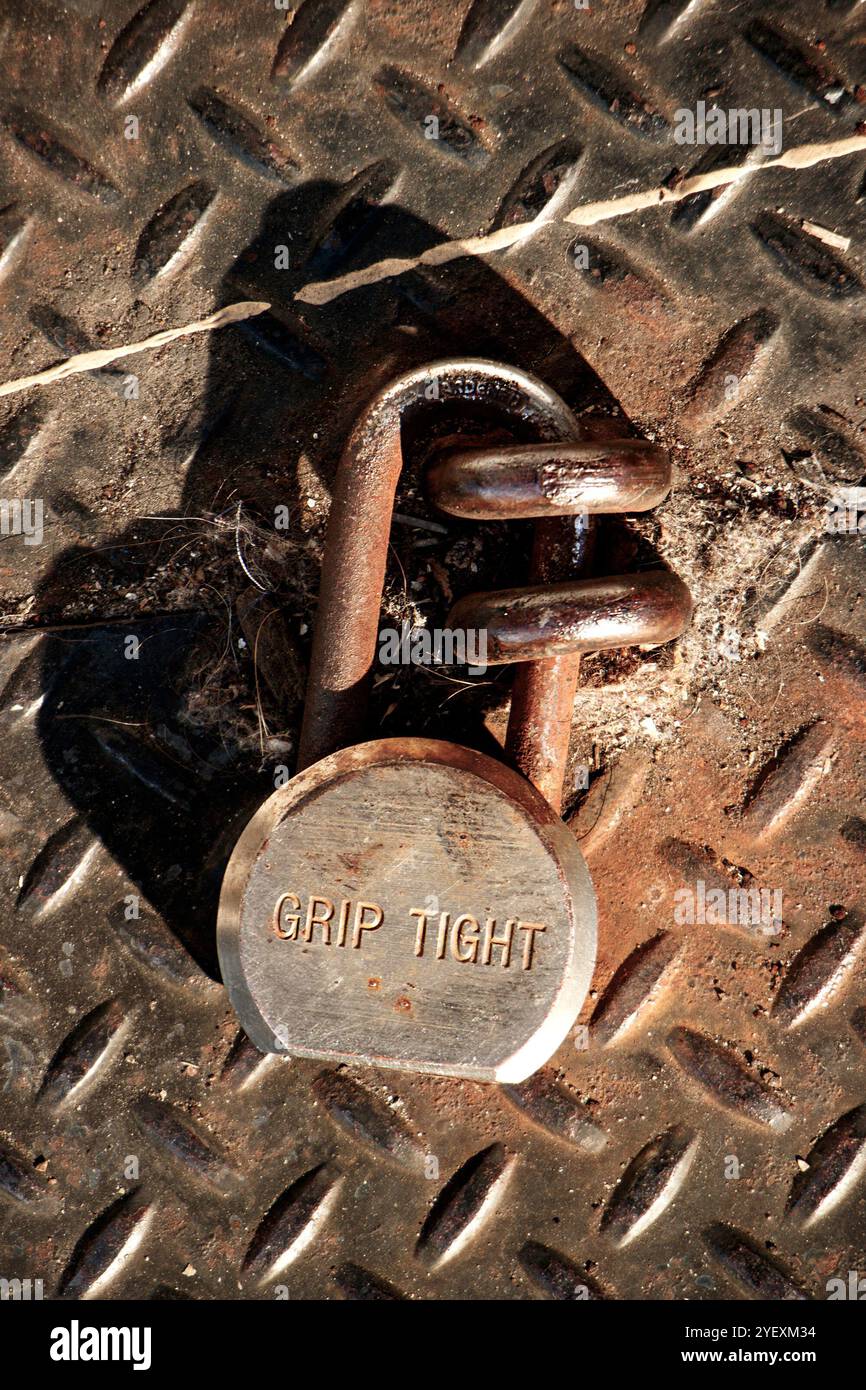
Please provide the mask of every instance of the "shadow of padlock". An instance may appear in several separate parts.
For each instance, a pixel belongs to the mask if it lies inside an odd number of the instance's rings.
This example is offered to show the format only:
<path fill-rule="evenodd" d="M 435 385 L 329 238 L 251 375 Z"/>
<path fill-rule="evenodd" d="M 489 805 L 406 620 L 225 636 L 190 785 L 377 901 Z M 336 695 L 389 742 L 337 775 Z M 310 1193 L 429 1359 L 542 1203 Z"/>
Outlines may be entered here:
<path fill-rule="evenodd" d="M 439 361 L 404 374 L 377 395 L 357 421 L 339 466 L 330 514 L 297 775 L 267 799 L 243 832 L 227 867 L 219 908 L 218 950 L 229 997 L 249 1037 L 261 1050 L 486 1081 L 521 1082 L 551 1056 L 574 1024 L 589 989 L 596 953 L 596 904 L 591 879 L 575 840 L 559 817 L 580 651 L 663 643 L 680 635 L 690 618 L 691 600 L 683 583 L 668 571 L 562 581 L 585 564 L 586 514 L 648 510 L 664 498 L 671 484 L 665 452 L 641 440 L 617 438 L 611 427 L 581 424 L 558 396 L 530 374 L 484 360 Z M 443 512 L 482 520 L 536 517 L 531 587 L 462 598 L 448 616 L 449 629 L 484 629 L 491 663 L 517 662 L 505 750 L 513 766 L 446 741 L 397 737 L 361 743 L 396 487 L 403 465 L 402 428 L 432 400 L 477 410 L 537 441 L 445 453 L 426 472 L 427 494 Z"/>

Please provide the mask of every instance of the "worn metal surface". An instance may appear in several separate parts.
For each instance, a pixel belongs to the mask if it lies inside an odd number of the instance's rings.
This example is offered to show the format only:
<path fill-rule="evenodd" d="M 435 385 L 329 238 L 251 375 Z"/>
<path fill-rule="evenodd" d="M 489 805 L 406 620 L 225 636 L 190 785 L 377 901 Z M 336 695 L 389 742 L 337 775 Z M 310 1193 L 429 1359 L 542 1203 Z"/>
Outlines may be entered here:
<path fill-rule="evenodd" d="M 4 7 L 0 222 L 3 376 L 23 375 L 83 346 L 132 340 L 243 295 L 272 301 L 265 320 L 139 360 L 137 401 L 110 370 L 5 404 L 0 441 L 5 494 L 46 498 L 46 545 L 3 539 L 3 604 L 9 623 L 63 628 L 3 641 L 0 1198 L 4 1276 L 42 1276 L 51 1295 L 220 1296 L 425 1297 L 825 1297 L 827 1278 L 866 1268 L 863 1180 L 864 638 L 862 538 L 825 535 L 821 513 L 829 488 L 862 480 L 863 157 L 803 169 L 757 172 L 720 192 L 580 230 L 558 224 L 498 257 L 413 272 L 309 311 L 291 299 L 301 284 L 534 214 L 648 187 L 721 156 L 671 142 L 673 112 L 715 92 L 726 106 L 783 108 L 788 144 L 845 136 L 863 117 L 862 19 L 857 4 L 643 5 L 304 5 L 293 23 L 267 5 L 8 4 Z M 673 659 L 649 652 L 584 658 L 575 718 L 575 759 L 591 770 L 589 793 L 568 804 L 600 899 L 600 948 L 585 1051 L 566 1044 L 539 1078 L 512 1089 L 260 1058 L 242 1038 L 214 970 L 213 925 L 219 878 L 233 838 L 294 743 L 327 494 L 339 449 L 362 405 L 400 370 L 454 351 L 494 356 L 537 373 L 580 412 L 623 410 L 677 462 L 676 487 L 656 517 L 602 532 L 610 572 L 643 566 L 658 544 L 697 598 L 695 621 Z M 377 687 L 372 703 L 381 731 L 471 739 L 479 709 L 415 673 Z M 699 882 L 725 890 L 750 883 L 783 891 L 783 933 L 675 919 L 675 890 Z M 431 554 L 465 591 L 513 584 L 516 534 L 480 548 L 458 524 Z M 405 526 L 388 598 L 397 621 L 419 601 L 447 605 L 424 532 Z M 246 519 L 288 505 L 292 528 L 265 543 Z M 273 679 L 254 682 L 249 654 L 263 619 Z M 261 583 L 278 588 L 284 622 L 240 570 L 237 547 Z M 505 737 L 497 686 L 482 714 L 491 738 Z M 847 250 L 823 242 L 814 227 L 852 238 Z M 256 693 L 274 741 L 260 748 Z M 139 661 L 123 658 L 127 634 L 142 639 Z M 428 113 L 440 114 L 440 141 L 423 136 Z M 575 241 L 590 248 L 589 274 L 576 267 Z M 397 511 L 427 520 L 411 491 Z M 274 246 L 290 247 L 290 269 L 275 270 Z M 140 117 L 139 140 L 124 139 L 126 115 Z"/>
<path fill-rule="evenodd" d="M 557 1050 L 586 1000 L 596 955 L 596 905 L 588 873 L 574 837 L 523 777 L 483 755 L 437 740 L 393 739 L 352 746 L 314 764 L 269 798 L 247 827 L 229 862 L 220 903 L 218 947 L 223 980 L 249 1038 L 264 1051 L 480 1081 L 522 1082 Z"/>
<path fill-rule="evenodd" d="M 687 588 L 677 577 L 662 570 L 635 576 L 608 576 L 604 578 L 471 595 L 459 601 L 450 614 L 450 624 L 457 628 L 475 628 L 488 632 L 489 660 L 492 664 L 528 660 L 546 653 L 600 650 L 647 644 L 663 644 L 682 634 L 692 609 Z"/>
<path fill-rule="evenodd" d="M 646 511 L 662 502 L 670 489 L 671 467 L 666 451 L 642 441 L 614 439 L 607 443 L 581 443 L 552 447 L 543 444 L 464 452 L 441 458 L 427 473 L 427 492 L 449 515 L 484 520 L 587 513 Z"/>

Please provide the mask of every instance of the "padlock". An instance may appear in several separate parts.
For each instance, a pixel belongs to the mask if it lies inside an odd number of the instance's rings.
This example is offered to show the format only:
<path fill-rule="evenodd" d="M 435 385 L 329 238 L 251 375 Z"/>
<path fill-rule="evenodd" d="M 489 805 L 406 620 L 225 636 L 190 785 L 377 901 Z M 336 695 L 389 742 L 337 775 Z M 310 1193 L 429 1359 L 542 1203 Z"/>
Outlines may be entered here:
<path fill-rule="evenodd" d="M 596 955 L 596 904 L 592 882 L 576 841 L 559 816 L 580 651 L 668 642 L 685 629 L 692 606 L 683 582 L 667 570 L 600 578 L 562 579 L 562 570 L 585 564 L 588 514 L 650 509 L 670 490 L 670 466 L 664 451 L 644 441 L 622 438 L 613 422 L 580 424 L 559 396 L 530 374 L 482 359 L 439 361 L 408 372 L 379 393 L 357 420 L 338 468 L 326 541 L 297 774 L 263 803 L 242 834 L 227 866 L 219 907 L 218 950 L 228 995 L 247 1034 L 260 1050 L 485 1081 L 519 1083 L 551 1057 L 573 1026 L 588 992 Z M 394 738 L 363 742 L 366 692 L 374 663 L 394 495 L 403 464 L 403 430 L 443 402 L 508 429 L 514 443 L 443 453 L 427 469 L 427 494 L 442 512 L 481 519 L 536 517 L 530 587 L 462 598 L 449 616 L 448 628 L 486 631 L 489 663 L 517 662 L 504 762 L 443 740 Z"/>

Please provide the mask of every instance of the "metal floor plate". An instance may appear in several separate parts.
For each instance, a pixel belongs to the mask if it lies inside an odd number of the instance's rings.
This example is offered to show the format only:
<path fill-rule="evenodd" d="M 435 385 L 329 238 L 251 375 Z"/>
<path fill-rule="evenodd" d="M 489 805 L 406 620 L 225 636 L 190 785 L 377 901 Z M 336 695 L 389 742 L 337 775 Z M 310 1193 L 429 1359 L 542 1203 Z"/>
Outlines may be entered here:
<path fill-rule="evenodd" d="M 675 111 L 701 100 L 784 111 L 785 147 L 844 139 L 866 118 L 866 48 L 857 0 L 728 6 L 660 0 L 599 4 L 308 0 L 288 14 L 273 5 L 8 1 L 0 28 L 0 370 L 5 381 L 87 348 L 135 341 L 242 297 L 271 303 L 260 318 L 1 402 L 3 496 L 45 498 L 45 544 L 3 537 L 0 661 L 0 1246 L 4 1276 L 43 1278 L 47 1295 L 67 1297 L 319 1298 L 825 1298 L 827 1279 L 866 1268 L 866 1013 L 861 947 L 866 907 L 866 641 L 862 537 L 826 535 L 821 518 L 830 488 L 866 475 L 860 362 L 864 315 L 864 154 L 763 172 L 749 150 L 721 149 L 752 172 L 723 190 L 580 228 L 561 220 L 575 205 L 635 193 L 711 165 L 717 153 L 674 143 Z M 407 365 L 454 352 L 495 356 L 535 371 L 579 409 L 618 408 L 672 452 L 679 472 L 671 500 L 645 522 L 610 530 L 610 548 L 640 564 L 658 550 L 693 589 L 696 621 L 676 650 L 588 660 L 576 708 L 575 760 L 594 774 L 570 810 L 598 892 L 600 955 L 585 1024 L 537 1077 L 514 1089 L 261 1058 L 239 1032 L 216 973 L 214 935 L 219 877 L 240 825 L 293 754 L 330 480 L 343 438 L 363 401 Z M 514 563 L 509 542 L 402 525 L 387 606 L 395 618 L 442 601 L 442 582 L 498 582 Z M 551 223 L 508 251 L 410 271 L 314 307 L 293 298 L 303 284 L 528 219 L 548 206 Z M 379 692 L 375 733 L 467 738 L 476 716 L 501 729 L 504 687 L 465 705 L 415 676 Z M 709 888 L 781 890 L 780 933 L 676 920 L 677 889 L 700 880 Z M 412 484 L 397 510 L 426 519 Z M 275 507 L 286 508 L 287 530 L 266 529 Z M 257 680 L 250 656 L 267 614 Z"/>

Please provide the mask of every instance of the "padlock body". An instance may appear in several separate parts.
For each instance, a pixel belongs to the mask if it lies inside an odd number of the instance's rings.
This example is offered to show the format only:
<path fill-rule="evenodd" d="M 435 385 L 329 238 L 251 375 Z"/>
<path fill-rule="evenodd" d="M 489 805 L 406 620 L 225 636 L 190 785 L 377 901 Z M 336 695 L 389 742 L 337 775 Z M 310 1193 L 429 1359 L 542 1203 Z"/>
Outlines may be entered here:
<path fill-rule="evenodd" d="M 227 868 L 219 910 L 218 945 L 223 977 L 241 1024 L 260 1050 L 488 1081 L 518 1083 L 549 1059 L 574 1023 L 589 989 L 596 951 L 596 905 L 589 874 L 572 835 L 526 778 L 492 759 L 446 742 L 391 738 L 346 748 L 306 769 L 266 801 L 243 832 Z"/>

